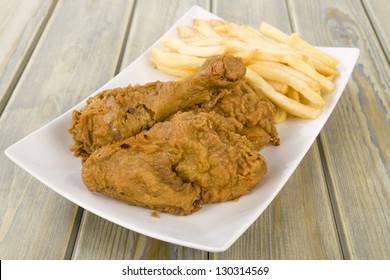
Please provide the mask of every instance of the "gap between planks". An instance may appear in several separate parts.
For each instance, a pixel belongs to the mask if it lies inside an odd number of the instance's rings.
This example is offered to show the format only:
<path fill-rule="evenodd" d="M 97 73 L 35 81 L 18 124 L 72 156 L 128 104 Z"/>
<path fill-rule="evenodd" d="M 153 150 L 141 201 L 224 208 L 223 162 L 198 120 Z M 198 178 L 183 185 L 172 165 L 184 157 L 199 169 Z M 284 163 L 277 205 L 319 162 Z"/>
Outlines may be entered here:
<path fill-rule="evenodd" d="M 361 0 L 362 7 L 368 20 L 374 31 L 375 35 L 376 38 L 378 42 L 382 52 L 384 53 L 388 64 L 390 64 L 390 57 L 387 55 L 386 48 L 383 44 L 385 43 L 384 41 L 383 43 L 378 33 L 379 32 L 381 31 L 377 30 L 376 25 L 373 20 L 371 16 L 372 16 L 368 11 L 366 1 Z"/>
<path fill-rule="evenodd" d="M 323 132 L 321 130 L 320 133 L 317 137 L 316 140 L 321 161 L 321 164 L 328 193 L 328 199 L 330 203 L 334 222 L 336 228 L 340 249 L 341 247 L 341 252 L 344 259 L 350 259 L 350 255 L 348 251 L 348 247 L 347 246 L 345 233 L 342 227 L 341 218 L 340 213 L 335 200 L 335 196 L 332 181 L 330 178 L 330 172 L 328 167 L 328 163 L 325 156 L 324 151 L 324 145 L 322 141 L 320 136 Z M 288 18 L 292 32 L 296 32 L 297 27 L 293 23 L 291 12 L 291 5 L 289 0 L 285 0 L 287 11 Z"/>
<path fill-rule="evenodd" d="M 84 214 L 84 210 L 82 207 L 78 206 L 77 212 L 76 215 L 69 240 L 65 255 L 64 260 L 71 260 L 75 246 L 79 231 L 80 226 L 81 224 L 82 218 Z"/>
<path fill-rule="evenodd" d="M 327 187 L 329 199 L 335 224 L 342 254 L 344 259 L 350 259 L 350 255 L 348 250 L 345 233 L 342 227 L 341 219 L 340 214 L 336 201 L 334 192 L 334 188 L 330 176 L 330 172 L 328 167 L 328 163 L 325 156 L 324 151 L 324 146 L 321 137 L 317 137 L 317 141 L 319 153 L 321 160 L 322 167 L 325 180 Z"/>
<path fill-rule="evenodd" d="M 5 91 L 3 100 L 0 103 L 0 117 L 1 117 L 15 88 L 19 81 L 34 51 L 36 46 L 40 39 L 46 27 L 48 22 L 52 15 L 59 0 L 53 0 L 53 2 L 51 3 L 47 13 L 44 18 L 36 33 L 27 49 L 25 57 L 22 60 L 15 74 L 11 79 L 9 86 Z"/>
<path fill-rule="evenodd" d="M 121 70 L 121 64 L 122 64 L 126 48 L 131 26 L 133 21 L 134 15 L 138 1 L 136 0 L 134 0 L 131 10 L 130 16 L 125 30 L 125 36 L 124 36 L 120 52 L 119 54 L 117 63 L 115 68 L 114 75 L 115 77 Z"/>

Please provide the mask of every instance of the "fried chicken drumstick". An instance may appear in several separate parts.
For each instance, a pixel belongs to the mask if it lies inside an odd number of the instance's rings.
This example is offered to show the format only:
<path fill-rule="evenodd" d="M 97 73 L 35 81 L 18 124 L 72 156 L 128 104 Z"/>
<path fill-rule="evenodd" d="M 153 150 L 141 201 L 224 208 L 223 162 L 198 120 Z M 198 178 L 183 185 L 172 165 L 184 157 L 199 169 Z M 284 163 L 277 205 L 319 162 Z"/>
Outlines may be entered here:
<path fill-rule="evenodd" d="M 103 146 L 126 138 L 135 135 L 143 130 L 148 129 L 158 122 L 179 111 L 201 103 L 217 100 L 220 94 L 236 85 L 245 74 L 245 68 L 240 59 L 230 56 L 216 56 L 207 60 L 202 66 L 197 73 L 181 81 L 176 82 L 172 81 L 164 82 L 157 81 L 142 85 L 129 86 L 125 88 L 118 88 L 106 90 L 87 100 L 87 105 L 79 111 L 73 111 L 72 121 L 69 131 L 73 136 L 74 144 L 71 148 L 75 155 L 85 159 L 95 150 Z"/>
<path fill-rule="evenodd" d="M 145 207 L 178 215 L 188 215 L 200 209 L 204 203 L 227 201 L 237 198 L 251 190 L 263 178 L 267 169 L 265 161 L 247 138 L 237 133 L 242 130 L 242 125 L 233 118 L 226 118 L 214 112 L 207 113 L 203 112 L 197 113 L 191 111 L 178 113 L 163 122 L 154 125 L 150 130 L 142 132 L 133 137 L 107 145 L 93 152 L 83 164 L 82 171 L 82 178 L 84 183 L 90 191 L 98 192 L 133 205 Z"/>
<path fill-rule="evenodd" d="M 125 88 L 117 88 L 104 91 L 87 100 L 87 105 L 79 111 L 74 111 L 71 125 L 68 131 L 73 135 L 74 145 L 70 148 L 76 156 L 81 156 L 84 160 L 95 150 L 105 145 L 133 136 L 142 131 L 150 128 L 157 123 L 177 112 L 190 110 L 207 112 L 214 111 L 226 117 L 234 117 L 244 126 L 240 133 L 247 136 L 255 145 L 259 149 L 272 142 L 276 145 L 280 144 L 278 135 L 274 125 L 275 111 L 274 105 L 268 100 L 260 90 L 251 86 L 244 78 L 246 68 L 240 59 L 230 55 L 210 57 L 195 74 L 181 81 L 175 82 L 154 82 L 143 85 L 129 86 Z"/>

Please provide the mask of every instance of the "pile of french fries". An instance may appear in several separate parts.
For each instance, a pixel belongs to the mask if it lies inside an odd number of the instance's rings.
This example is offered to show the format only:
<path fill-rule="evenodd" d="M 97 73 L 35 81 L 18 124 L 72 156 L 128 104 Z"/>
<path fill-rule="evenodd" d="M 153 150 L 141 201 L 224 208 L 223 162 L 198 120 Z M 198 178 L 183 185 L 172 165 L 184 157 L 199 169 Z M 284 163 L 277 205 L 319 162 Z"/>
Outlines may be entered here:
<path fill-rule="evenodd" d="M 220 20 L 205 20 L 195 19 L 191 26 L 181 26 L 177 29 L 180 38 L 166 36 L 159 42 L 165 49 L 153 48 L 150 60 L 158 69 L 181 79 L 195 73 L 208 57 L 220 54 L 231 54 L 241 57 L 247 68 L 246 79 L 254 86 L 260 88 L 271 102 L 276 106 L 277 111 L 275 123 L 280 123 L 290 116 L 307 119 L 313 119 L 319 116 L 325 103 L 324 95 L 334 92 L 335 86 L 334 80 L 339 74 L 336 68 L 339 61 L 312 46 L 295 33 L 288 35 L 268 23 L 262 22 L 259 29 L 246 25 L 240 25 Z"/>

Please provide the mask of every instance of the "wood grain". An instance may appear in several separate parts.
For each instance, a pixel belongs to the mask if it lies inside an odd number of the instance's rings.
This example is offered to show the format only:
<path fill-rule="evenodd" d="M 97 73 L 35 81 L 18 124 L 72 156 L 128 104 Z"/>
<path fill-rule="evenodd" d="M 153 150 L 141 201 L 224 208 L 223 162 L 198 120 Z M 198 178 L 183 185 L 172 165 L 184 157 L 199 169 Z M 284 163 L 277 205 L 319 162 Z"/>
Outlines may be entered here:
<path fill-rule="evenodd" d="M 388 0 L 363 0 L 362 2 L 366 10 L 370 20 L 380 41 L 380 43 L 387 57 L 388 61 L 390 61 L 390 32 L 389 28 L 390 24 L 390 16 L 389 18 L 390 10 L 390 6 Z"/>
<path fill-rule="evenodd" d="M 138 1 L 137 3 L 135 16 L 132 21 L 123 59 L 119 67 L 123 69 L 132 62 L 155 42 L 177 21 L 193 6 L 196 5 L 202 7 L 207 10 L 211 7 L 208 0 L 189 0 L 185 1 L 169 0 L 147 0 L 143 1 Z M 147 26 L 147 30 L 145 30 L 145 26 Z"/>
<path fill-rule="evenodd" d="M 108 1 L 88 1 L 60 1 L 57 5 L 28 63 L 0 119 L 1 135 L 1 151 L 24 136 L 58 116 L 92 92 L 113 75 L 121 48 L 133 2 L 117 0 L 114 8 Z M 78 207 L 52 191 L 10 162 L 2 152 L 0 156 L 0 221 L 0 259 L 61 259 L 65 256 Z"/>
<path fill-rule="evenodd" d="M 310 42 L 319 45 L 350 47 L 358 47 L 361 51 L 359 59 L 351 78 L 335 110 L 320 135 L 324 157 L 325 169 L 331 195 L 346 258 L 357 259 L 390 259 L 390 210 L 389 206 L 390 196 L 389 160 L 390 156 L 389 101 L 390 69 L 375 33 L 360 2 L 356 1 L 298 1 L 288 1 L 294 30 L 299 33 Z M 318 19 L 313 22 L 312 18 Z"/>
<path fill-rule="evenodd" d="M 0 0 L 0 40 L 1 44 L 0 53 L 0 113 L 1 113 L 29 58 L 50 15 L 55 6 L 56 1 L 52 0 L 34 0 L 28 1 L 18 0 L 12 1 L 4 0 Z"/>
<path fill-rule="evenodd" d="M 130 231 L 94 215 L 86 211 L 81 225 L 80 232 L 75 248 L 73 256 L 74 259 L 202 259 L 207 258 L 207 253 L 197 250 L 171 244 L 161 241 Z M 128 65 L 154 43 L 173 24 L 193 5 L 198 5 L 208 9 L 208 1 L 162 1 L 149 0 L 147 1 L 138 1 L 136 5 L 134 13 L 137 16 L 132 19 L 129 34 L 123 59 L 120 64 L 122 69 Z"/>
<path fill-rule="evenodd" d="M 343 258 L 340 247 L 325 180 L 322 168 L 320 155 L 316 144 L 314 144 L 283 189 L 266 210 L 241 238 L 228 250 L 222 253 L 211 254 L 210 257 L 216 259 L 338 259 Z M 243 24 L 250 24 L 258 27 L 261 21 L 266 21 L 276 26 L 285 32 L 290 33 L 291 29 L 285 1 L 231 1 L 227 3 L 223 1 L 215 1 L 215 12 L 230 21 L 236 20 Z"/>

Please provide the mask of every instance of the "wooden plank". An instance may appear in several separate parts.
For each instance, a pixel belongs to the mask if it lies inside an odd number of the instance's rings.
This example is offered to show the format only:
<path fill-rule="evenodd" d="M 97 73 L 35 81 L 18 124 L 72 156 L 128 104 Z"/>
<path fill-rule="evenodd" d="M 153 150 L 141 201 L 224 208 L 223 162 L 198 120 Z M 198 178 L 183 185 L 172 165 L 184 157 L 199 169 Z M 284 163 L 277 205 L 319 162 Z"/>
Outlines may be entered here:
<path fill-rule="evenodd" d="M 372 24 L 379 39 L 383 49 L 386 55 L 388 60 L 390 61 L 390 32 L 389 28 L 390 24 L 390 20 L 389 16 L 390 12 L 390 6 L 388 0 L 363 0 L 362 4 L 363 3 Z"/>
<path fill-rule="evenodd" d="M 130 231 L 85 211 L 78 238 L 74 251 L 73 258 L 76 259 L 202 259 L 207 258 L 207 253 L 167 243 Z M 123 69 L 148 48 L 174 23 L 193 5 L 198 5 L 207 9 L 209 6 L 209 2 L 204 0 L 189 1 L 159 0 L 137 1 L 123 58 L 120 68 Z"/>
<path fill-rule="evenodd" d="M 390 195 L 389 161 L 390 157 L 389 102 L 390 68 L 372 27 L 360 2 L 351 0 L 345 1 L 297 1 L 288 1 L 291 13 L 291 19 L 295 30 L 310 42 L 320 45 L 351 47 L 358 47 L 361 51 L 359 59 L 351 78 L 336 108 L 320 136 L 326 164 L 325 168 L 340 232 L 343 242 L 344 251 L 346 258 L 357 259 L 390 259 L 390 211 L 389 207 Z"/>
<path fill-rule="evenodd" d="M 0 53 L 0 113 L 2 111 L 34 48 L 56 3 L 54 0 L 36 0 L 28 1 L 18 0 L 12 1 L 4 0 L 0 0 L 0 40 L 1 44 Z"/>
<path fill-rule="evenodd" d="M 125 52 L 121 65 L 121 69 L 123 69 L 132 62 L 155 42 L 177 21 L 193 6 L 196 5 L 208 10 L 210 5 L 208 0 L 189 0 L 185 1 L 169 0 L 146 0 L 137 2 L 136 13 L 134 14 L 134 18 L 132 22 L 128 40 L 127 40 Z M 145 31 L 145 26 L 150 26 L 146 33 Z"/>
<path fill-rule="evenodd" d="M 314 144 L 283 189 L 262 215 L 232 247 L 225 252 L 209 255 L 214 259 L 340 259 L 342 256 L 325 180 L 323 174 L 320 155 L 316 144 Z M 287 33 L 291 32 L 288 13 L 285 1 L 224 1 L 212 2 L 217 14 L 230 21 L 235 21 L 241 24 L 250 24 L 257 27 L 263 20 L 276 26 Z"/>
<path fill-rule="evenodd" d="M 251 0 L 237 1 L 227 0 L 229 1 L 219 0 L 212 0 L 212 12 L 226 20 L 231 21 L 237 24 L 246 24 L 258 28 L 262 20 L 273 24 L 275 26 L 282 29 L 287 33 L 290 29 L 287 8 L 284 2 L 280 0 L 272 1 L 263 0 L 255 1 Z"/>
<path fill-rule="evenodd" d="M 6 108 L 0 118 L 1 138 L 0 146 L 2 151 L 14 142 L 58 116 L 95 90 L 113 75 L 119 56 L 132 8 L 132 1 L 116 1 L 114 5 L 107 1 L 59 1 L 34 52 L 13 93 Z M 63 259 L 66 253 L 78 207 L 47 188 L 12 163 L 1 152 L 0 157 L 0 221 L 0 259 Z"/>

